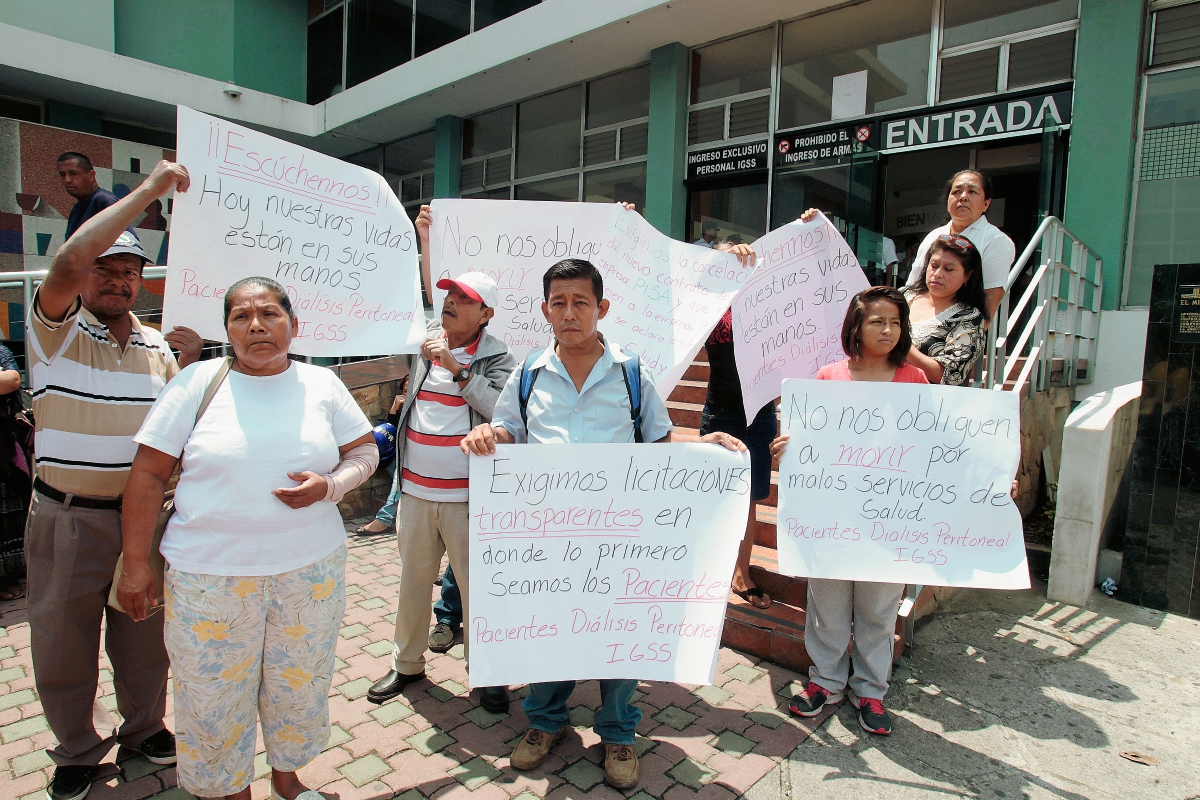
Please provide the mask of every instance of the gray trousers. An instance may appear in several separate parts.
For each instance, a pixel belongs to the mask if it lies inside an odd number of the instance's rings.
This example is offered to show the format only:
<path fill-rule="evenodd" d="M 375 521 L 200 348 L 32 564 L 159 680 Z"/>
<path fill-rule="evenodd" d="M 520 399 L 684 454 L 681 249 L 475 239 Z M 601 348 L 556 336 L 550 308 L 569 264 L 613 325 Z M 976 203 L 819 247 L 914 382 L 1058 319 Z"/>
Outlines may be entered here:
<path fill-rule="evenodd" d="M 36 493 L 31 504 L 25 533 L 28 607 L 35 681 L 47 721 L 59 744 L 47 752 L 58 765 L 98 765 L 116 742 L 132 748 L 164 728 L 168 664 L 163 635 L 164 614 L 158 613 L 136 624 L 126 615 L 106 606 L 107 592 L 122 545 L 120 511 L 79 508 L 61 504 Z M 98 659 L 102 619 L 106 622 L 105 648 L 113 668 L 117 708 L 123 720 L 118 731 L 113 718 L 97 696 L 99 666 Z"/>
<path fill-rule="evenodd" d="M 903 584 L 809 578 L 805 630 L 805 646 L 814 663 L 809 672 L 810 679 L 836 695 L 848 686 L 858 697 L 883 699 L 888 689 L 888 680 L 893 651 L 896 619 L 904 588 Z M 853 674 L 848 674 L 852 654 L 854 667 Z M 853 627 L 853 651 L 849 650 Z"/>

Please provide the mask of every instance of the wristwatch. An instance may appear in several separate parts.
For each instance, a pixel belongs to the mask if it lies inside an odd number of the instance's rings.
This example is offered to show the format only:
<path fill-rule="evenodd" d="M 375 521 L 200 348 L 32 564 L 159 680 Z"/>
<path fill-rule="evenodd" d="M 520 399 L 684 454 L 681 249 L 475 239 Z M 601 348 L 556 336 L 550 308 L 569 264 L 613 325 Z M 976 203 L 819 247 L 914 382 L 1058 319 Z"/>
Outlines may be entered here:
<path fill-rule="evenodd" d="M 463 367 L 454 375 L 454 380 L 458 382 L 469 381 L 470 377 L 469 368 Z"/>

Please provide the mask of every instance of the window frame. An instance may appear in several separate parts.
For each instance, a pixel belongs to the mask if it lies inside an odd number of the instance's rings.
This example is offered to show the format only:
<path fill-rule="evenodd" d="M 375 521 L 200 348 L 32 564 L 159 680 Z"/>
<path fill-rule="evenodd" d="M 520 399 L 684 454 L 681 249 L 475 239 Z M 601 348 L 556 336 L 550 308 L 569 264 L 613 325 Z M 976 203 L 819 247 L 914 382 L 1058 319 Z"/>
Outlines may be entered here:
<path fill-rule="evenodd" d="M 1078 38 L 1079 20 L 1077 15 L 1075 19 L 1021 32 L 948 48 L 940 48 L 940 38 L 944 30 L 944 26 L 939 27 L 938 36 L 936 83 L 932 105 L 939 103 L 961 102 L 1009 92 L 1009 56 L 1011 45 L 1067 32 L 1075 32 L 1075 38 L 1072 57 L 1072 74 L 1067 80 L 1074 80 L 1076 63 L 1078 56 Z M 940 97 L 942 67 L 945 59 L 999 47 L 996 90 L 942 101 Z M 1020 92 L 1063 83 L 1062 78 L 1019 87 Z"/>

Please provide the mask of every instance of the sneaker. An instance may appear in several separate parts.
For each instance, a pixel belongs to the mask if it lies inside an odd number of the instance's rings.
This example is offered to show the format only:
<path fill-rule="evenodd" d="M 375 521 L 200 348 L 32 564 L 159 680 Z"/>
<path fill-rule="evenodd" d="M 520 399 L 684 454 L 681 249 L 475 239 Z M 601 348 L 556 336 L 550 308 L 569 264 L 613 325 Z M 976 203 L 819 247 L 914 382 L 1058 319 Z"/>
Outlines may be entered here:
<path fill-rule="evenodd" d="M 860 698 L 851 693 L 850 698 L 851 703 L 858 709 L 858 717 L 861 727 L 869 733 L 877 735 L 889 735 L 892 731 L 892 719 L 885 709 L 881 700 L 874 698 Z"/>
<path fill-rule="evenodd" d="M 439 622 L 430 629 L 428 637 L 428 649 L 436 653 L 445 653 L 453 647 L 457 633 L 457 628 L 441 622 Z"/>
<path fill-rule="evenodd" d="M 622 745 L 605 743 L 606 756 L 604 766 L 606 784 L 616 789 L 623 790 L 631 789 L 637 785 L 639 778 L 639 761 L 632 745 Z"/>
<path fill-rule="evenodd" d="M 834 693 L 810 680 L 802 692 L 793 696 L 789 709 L 793 714 L 803 717 L 812 717 L 818 715 L 826 705 L 833 706 L 841 703 L 844 698 L 842 692 Z"/>
<path fill-rule="evenodd" d="M 64 765 L 56 768 L 51 782 L 46 791 L 48 800 L 82 800 L 90 791 L 94 767 L 87 765 Z"/>
<path fill-rule="evenodd" d="M 554 745 L 564 738 L 567 730 L 567 725 L 554 734 L 550 734 L 537 729 L 530 728 L 524 738 L 518 744 L 510 756 L 510 765 L 517 770 L 530 770 L 535 768 L 543 762 Z"/>
<path fill-rule="evenodd" d="M 160 765 L 166 765 L 175 764 L 177 760 L 176 753 L 176 744 L 174 735 L 168 730 L 164 729 L 152 735 L 139 744 L 136 749 L 153 764 Z"/>

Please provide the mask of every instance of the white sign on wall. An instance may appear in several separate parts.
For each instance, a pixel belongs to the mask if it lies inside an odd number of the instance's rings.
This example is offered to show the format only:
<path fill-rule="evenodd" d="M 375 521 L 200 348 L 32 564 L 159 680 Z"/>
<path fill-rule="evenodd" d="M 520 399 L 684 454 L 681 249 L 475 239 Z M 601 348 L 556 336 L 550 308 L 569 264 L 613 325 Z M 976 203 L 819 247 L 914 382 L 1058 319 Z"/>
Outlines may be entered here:
<path fill-rule="evenodd" d="M 278 281 L 287 291 L 299 320 L 299 332 L 292 344 L 292 352 L 313 356 L 347 356 L 416 352 L 425 336 L 415 230 L 384 177 L 366 169 L 181 106 L 178 110 L 178 161 L 190 170 L 191 186 L 187 192 L 174 194 L 170 245 L 163 311 L 163 327 L 188 326 L 210 341 L 224 341 L 223 304 L 225 289 L 241 278 L 261 275 Z"/>
<path fill-rule="evenodd" d="M 730 582 L 749 504 L 750 472 L 748 455 L 708 444 L 501 445 L 494 456 L 470 458 L 470 617 L 463 631 L 471 646 L 471 686 L 507 685 L 547 681 L 622 678 L 705 684 L 713 681 Z"/>
<path fill-rule="evenodd" d="M 759 409 L 780 396 L 784 378 L 813 378 L 820 367 L 844 358 L 840 340 L 842 324 L 849 299 L 870 286 L 850 246 L 822 213 L 809 223 L 792 222 L 766 234 L 754 243 L 759 265 L 733 302 L 732 315 L 735 353 L 747 420 L 751 422 Z"/>
<path fill-rule="evenodd" d="M 1019 589 L 1030 587 L 1021 516 L 1008 493 L 1020 460 L 1020 417 L 1018 397 L 1014 393 L 935 385 L 798 380 L 783 382 L 782 431 L 791 437 L 779 466 L 778 548 L 781 573 L 798 576 L 929 585 Z"/>

